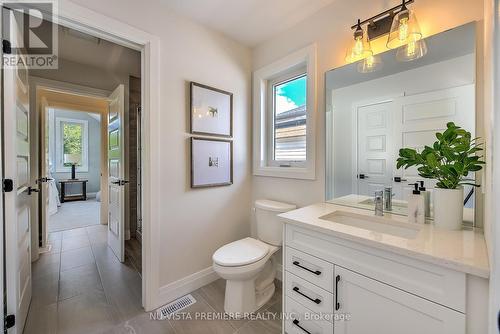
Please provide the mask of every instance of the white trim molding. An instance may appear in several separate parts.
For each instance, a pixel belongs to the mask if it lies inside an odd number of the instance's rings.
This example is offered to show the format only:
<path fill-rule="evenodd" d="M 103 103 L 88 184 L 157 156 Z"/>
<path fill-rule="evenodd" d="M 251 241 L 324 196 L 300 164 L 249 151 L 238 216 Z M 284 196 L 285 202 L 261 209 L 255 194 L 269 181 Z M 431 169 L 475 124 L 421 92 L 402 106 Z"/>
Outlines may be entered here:
<path fill-rule="evenodd" d="M 202 270 L 185 277 L 179 280 L 170 283 L 161 287 L 159 291 L 158 299 L 161 305 L 165 305 L 178 298 L 181 297 L 217 280 L 219 277 L 215 272 L 211 266 Z"/>
<path fill-rule="evenodd" d="M 260 176 L 281 177 L 285 178 L 306 179 L 315 179 L 316 124 L 317 104 L 317 74 L 316 45 L 312 44 L 258 70 L 253 73 L 253 174 Z M 307 96 L 306 101 L 307 117 L 306 140 L 306 152 L 307 160 L 303 167 L 299 166 L 283 167 L 273 166 L 269 163 L 268 154 L 269 129 L 268 104 L 269 106 L 268 85 L 271 80 L 287 72 L 295 70 L 305 66 L 307 77 Z"/>

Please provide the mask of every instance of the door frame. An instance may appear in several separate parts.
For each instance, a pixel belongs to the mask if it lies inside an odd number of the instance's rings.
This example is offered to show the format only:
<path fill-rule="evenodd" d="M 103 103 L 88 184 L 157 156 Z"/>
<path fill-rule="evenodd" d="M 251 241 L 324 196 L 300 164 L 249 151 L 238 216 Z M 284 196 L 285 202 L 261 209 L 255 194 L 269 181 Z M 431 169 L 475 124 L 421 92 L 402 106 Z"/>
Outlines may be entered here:
<path fill-rule="evenodd" d="M 161 301 L 158 297 L 160 293 L 160 251 L 160 234 L 159 213 L 160 185 L 153 180 L 159 180 L 160 172 L 160 95 L 160 39 L 156 36 L 105 15 L 96 12 L 67 0 L 58 0 L 57 24 L 64 26 L 137 50 L 141 52 L 141 86 L 142 116 L 142 158 L 141 162 L 143 173 L 141 177 L 142 191 L 142 201 L 141 206 L 143 230 L 142 240 L 142 305 L 147 312 L 161 305 Z"/>
<path fill-rule="evenodd" d="M 101 98 L 106 99 L 110 92 L 106 90 L 54 80 L 34 76 L 30 76 L 30 101 L 35 102 L 30 104 L 30 115 L 33 121 L 30 129 L 32 137 L 31 148 L 30 148 L 33 158 L 30 166 L 32 171 L 37 171 L 36 178 L 40 177 L 41 170 L 41 166 L 44 162 L 40 161 L 42 153 L 44 142 L 42 138 L 40 138 L 41 130 L 45 125 L 44 113 L 47 111 L 38 110 L 41 102 L 38 95 L 40 89 L 52 90 L 64 93 L 73 94 L 95 98 Z M 32 248 L 32 262 L 36 261 L 39 257 L 40 248 L 46 247 L 47 240 L 42 240 L 42 246 L 38 246 L 38 237 L 40 230 L 39 228 L 42 224 L 41 210 L 43 209 L 41 200 L 43 201 L 41 194 L 39 193 L 35 211 L 37 214 L 32 218 L 31 225 L 32 236 L 31 240 Z M 103 158 L 104 148 L 101 147 L 101 159 Z M 101 179 L 101 188 L 107 184 Z M 106 209 L 103 204 L 105 202 L 101 202 L 101 209 Z M 101 214 L 101 225 L 104 217 Z M 101 128 L 101 135 L 105 132 Z M 45 225 L 45 229 L 49 228 Z"/>

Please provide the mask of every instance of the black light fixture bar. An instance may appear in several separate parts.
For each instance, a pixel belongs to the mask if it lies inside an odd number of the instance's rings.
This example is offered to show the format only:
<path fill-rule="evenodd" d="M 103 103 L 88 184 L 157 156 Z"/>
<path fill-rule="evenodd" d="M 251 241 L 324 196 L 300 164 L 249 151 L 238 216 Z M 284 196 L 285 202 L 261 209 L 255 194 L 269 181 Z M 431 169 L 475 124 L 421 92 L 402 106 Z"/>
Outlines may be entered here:
<path fill-rule="evenodd" d="M 404 0 L 402 4 L 393 7 L 387 10 L 367 19 L 360 22 L 359 21 L 359 25 L 364 25 L 368 23 L 372 24 L 376 24 L 378 20 L 379 20 L 386 17 L 392 17 L 399 12 L 400 12 L 403 6 L 406 5 L 413 3 L 416 0 Z M 351 27 L 352 30 L 356 29 L 358 25 L 358 23 L 357 23 L 352 26 Z"/>

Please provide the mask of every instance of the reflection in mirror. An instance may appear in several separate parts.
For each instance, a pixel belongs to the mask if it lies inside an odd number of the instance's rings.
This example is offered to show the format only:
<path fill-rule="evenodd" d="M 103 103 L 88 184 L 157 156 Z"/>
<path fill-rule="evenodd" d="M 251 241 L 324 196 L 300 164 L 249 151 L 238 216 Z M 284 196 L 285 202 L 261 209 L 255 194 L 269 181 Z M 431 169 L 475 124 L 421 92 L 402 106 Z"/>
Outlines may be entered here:
<path fill-rule="evenodd" d="M 428 50 L 424 57 L 413 61 L 404 62 L 397 59 L 397 50 L 391 50 L 377 56 L 382 64 L 377 71 L 364 73 L 357 62 L 326 72 L 326 140 L 327 144 L 326 179 L 326 198 L 328 202 L 370 209 L 374 209 L 374 192 L 386 190 L 386 198 L 392 197 L 390 212 L 398 214 L 406 214 L 408 196 L 413 188 L 412 184 L 423 180 L 431 197 L 436 181 L 420 177 L 414 167 L 405 170 L 396 168 L 399 149 L 404 147 L 422 150 L 425 145 L 431 145 L 436 139 L 436 132 L 445 131 L 447 122 L 452 122 L 471 132 L 473 137 L 482 135 L 481 129 L 476 129 L 475 74 L 476 65 L 475 44 L 475 24 L 470 23 L 425 39 Z M 478 194 L 471 195 L 472 188 L 468 185 L 464 189 L 464 220 L 472 222 L 474 218 L 474 207 Z M 432 218 L 432 208 L 428 215 Z"/>

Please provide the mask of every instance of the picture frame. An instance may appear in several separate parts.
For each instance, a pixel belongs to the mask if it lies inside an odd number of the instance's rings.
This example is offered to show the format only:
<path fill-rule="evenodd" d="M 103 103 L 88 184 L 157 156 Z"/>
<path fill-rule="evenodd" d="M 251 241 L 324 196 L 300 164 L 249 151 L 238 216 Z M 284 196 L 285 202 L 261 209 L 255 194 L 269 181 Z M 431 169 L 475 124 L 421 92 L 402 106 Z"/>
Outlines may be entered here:
<path fill-rule="evenodd" d="M 198 83 L 194 82 L 190 82 L 190 133 L 198 135 L 207 135 L 225 137 L 230 139 L 233 135 L 233 93 Z"/>
<path fill-rule="evenodd" d="M 191 188 L 200 188 L 226 186 L 233 184 L 233 142 L 230 140 L 195 137 L 191 137 L 190 145 L 191 147 Z"/>

